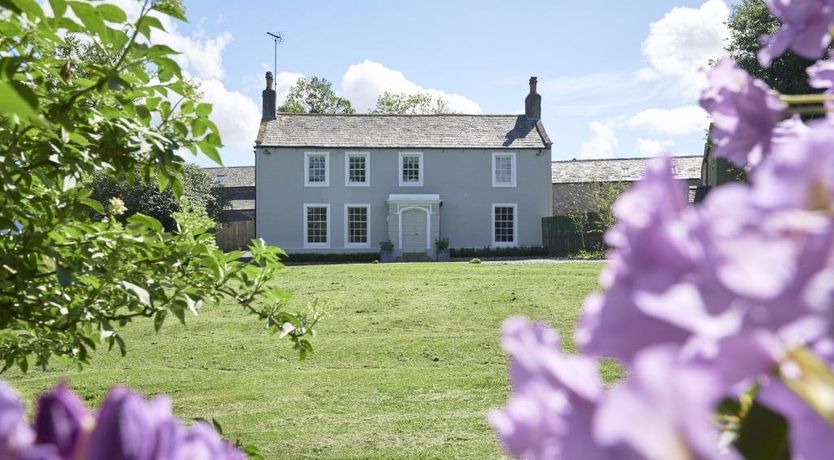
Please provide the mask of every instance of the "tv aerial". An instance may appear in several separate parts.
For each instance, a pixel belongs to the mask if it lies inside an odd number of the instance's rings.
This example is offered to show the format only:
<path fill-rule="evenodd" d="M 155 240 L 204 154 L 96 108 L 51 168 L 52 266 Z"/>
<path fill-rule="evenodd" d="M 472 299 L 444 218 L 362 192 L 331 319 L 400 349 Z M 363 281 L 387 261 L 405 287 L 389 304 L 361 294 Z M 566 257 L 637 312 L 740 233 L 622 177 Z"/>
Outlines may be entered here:
<path fill-rule="evenodd" d="M 284 38 L 281 32 L 276 33 L 266 32 L 266 34 L 272 38 L 274 42 L 274 61 L 273 74 L 277 80 L 277 49 L 279 44 L 283 42 Z"/>

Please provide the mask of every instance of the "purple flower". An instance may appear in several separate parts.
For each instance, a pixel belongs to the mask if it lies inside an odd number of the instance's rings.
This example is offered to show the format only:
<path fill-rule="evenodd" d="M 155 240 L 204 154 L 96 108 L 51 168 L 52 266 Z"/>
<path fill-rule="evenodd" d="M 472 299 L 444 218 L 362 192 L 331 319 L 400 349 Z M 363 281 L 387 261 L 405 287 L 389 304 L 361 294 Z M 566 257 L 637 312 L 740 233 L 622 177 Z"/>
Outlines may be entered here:
<path fill-rule="evenodd" d="M 703 92 L 700 102 L 701 106 L 710 113 L 713 120 L 712 139 L 715 144 L 715 155 L 729 160 L 742 167 L 758 162 L 771 148 L 773 134 L 779 122 L 785 118 L 788 106 L 778 98 L 777 94 L 770 89 L 762 82 L 753 78 L 732 61 L 726 59 L 719 62 L 708 74 L 710 87 Z"/>
<path fill-rule="evenodd" d="M 591 425 L 597 401 L 603 394 L 597 371 L 597 363 L 589 358 L 563 355 L 560 350 L 557 334 L 542 324 L 533 324 L 522 318 L 513 318 L 505 321 L 502 341 L 504 348 L 512 357 L 511 371 L 513 394 L 505 408 L 490 414 L 490 421 L 499 436 L 504 447 L 511 455 L 532 459 L 624 459 L 637 458 L 627 447 L 615 444 L 609 447 L 601 447 L 593 440 Z"/>
<path fill-rule="evenodd" d="M 0 458 L 10 457 L 16 452 L 20 451 L 31 445 L 34 440 L 34 434 L 30 427 L 26 423 L 24 410 L 22 402 L 19 396 L 4 382 L 0 381 Z"/>
<path fill-rule="evenodd" d="M 226 460 L 227 445 L 219 436 L 214 428 L 206 422 L 197 422 L 185 433 L 177 440 L 174 455 L 169 458 L 178 459 L 207 459 Z"/>
<path fill-rule="evenodd" d="M 820 61 L 809 67 L 807 70 L 809 77 L 809 84 L 815 88 L 831 90 L 834 86 L 834 61 L 828 60 Z"/>
<path fill-rule="evenodd" d="M 93 428 L 95 421 L 93 417 L 87 410 L 79 398 L 70 391 L 65 383 L 61 383 L 52 391 L 41 396 L 38 401 L 35 422 L 36 440 L 37 444 L 49 444 L 55 446 L 61 457 L 67 459 L 73 459 L 83 446 L 85 439 Z"/>
<path fill-rule="evenodd" d="M 759 53 L 759 61 L 764 67 L 769 67 L 773 59 L 782 54 L 789 49 L 798 55 L 808 59 L 819 59 L 832 41 L 828 31 L 834 24 L 834 3 L 830 0 L 767 0 L 768 7 L 773 15 L 779 20 L 782 25 L 781 29 L 772 37 L 763 37 L 764 46 Z"/>
<path fill-rule="evenodd" d="M 719 447 L 719 434 L 712 419 L 717 404 L 722 396 L 723 386 L 717 376 L 705 366 L 678 362 L 678 348 L 662 346 L 643 351 L 637 358 L 628 379 L 613 389 L 600 404 L 594 423 L 594 431 L 599 442 L 604 445 L 623 443 L 631 447 L 640 454 L 640 458 L 673 460 L 680 459 L 731 459 L 740 457 L 731 452 L 720 452 Z"/>
<path fill-rule="evenodd" d="M 147 403 L 142 396 L 120 387 L 115 387 L 110 393 L 103 404 L 96 421 L 96 427 L 89 440 L 87 448 L 87 460 L 155 460 L 154 455 L 160 438 L 159 431 L 164 422 L 172 418 L 170 403 L 166 398 L 159 398 Z"/>
<path fill-rule="evenodd" d="M 17 453 L 13 458 L 13 460 L 67 460 L 68 458 L 59 454 L 58 450 L 55 446 L 46 444 L 41 444 L 39 445 L 31 446 Z M 71 459 L 75 457 L 68 457 Z"/>

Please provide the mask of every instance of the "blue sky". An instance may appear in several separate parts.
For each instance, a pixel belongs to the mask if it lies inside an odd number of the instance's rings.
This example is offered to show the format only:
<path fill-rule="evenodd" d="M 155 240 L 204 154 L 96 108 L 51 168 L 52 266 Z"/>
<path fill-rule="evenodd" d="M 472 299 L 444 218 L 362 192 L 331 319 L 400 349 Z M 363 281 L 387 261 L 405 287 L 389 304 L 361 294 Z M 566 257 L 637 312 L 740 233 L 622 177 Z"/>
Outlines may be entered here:
<path fill-rule="evenodd" d="M 424 1 L 399 2 L 355 0 L 348 2 L 322 2 L 186 0 L 190 24 L 176 24 L 167 40 L 184 51 L 183 61 L 190 74 L 203 83 L 203 93 L 216 104 L 215 116 L 228 147 L 222 152 L 226 165 L 254 164 L 251 148 L 259 117 L 263 73 L 272 67 L 273 46 L 265 31 L 281 31 L 285 37 L 278 56 L 279 98 L 300 75 L 325 77 L 361 111 L 374 102 L 379 92 L 430 90 L 446 99 L 459 111 L 483 113 L 514 113 L 522 110 L 529 76 L 538 75 L 543 99 L 543 121 L 553 141 L 553 159 L 656 155 L 666 150 L 681 154 L 699 154 L 702 148 L 707 118 L 696 106 L 700 81 L 697 70 L 710 58 L 720 57 L 722 40 L 727 36 L 724 23 L 731 2 L 723 0 L 641 0 L 633 2 L 618 0 L 579 0 L 511 2 L 494 0 Z"/>

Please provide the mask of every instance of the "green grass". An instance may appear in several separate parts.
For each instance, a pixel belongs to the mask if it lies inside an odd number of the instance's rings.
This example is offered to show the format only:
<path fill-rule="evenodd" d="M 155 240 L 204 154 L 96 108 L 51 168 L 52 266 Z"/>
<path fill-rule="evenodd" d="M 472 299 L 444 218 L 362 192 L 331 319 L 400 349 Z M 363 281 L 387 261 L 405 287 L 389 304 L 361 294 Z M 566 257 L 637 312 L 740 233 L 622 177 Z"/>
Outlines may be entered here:
<path fill-rule="evenodd" d="M 157 335 L 149 321 L 135 323 L 126 329 L 128 356 L 101 350 L 94 357 L 93 364 L 79 372 L 68 366 L 23 375 L 12 371 L 5 377 L 30 400 L 63 378 L 92 406 L 98 405 L 109 387 L 120 383 L 149 394 L 166 393 L 173 398 L 175 412 L 184 419 L 214 417 L 223 424 L 227 436 L 258 445 L 268 458 L 495 458 L 502 454 L 485 418 L 490 409 L 501 407 L 508 395 L 507 358 L 500 348 L 499 333 L 502 320 L 518 314 L 544 320 L 560 331 L 567 348 L 573 350 L 572 333 L 583 298 L 596 288 L 600 264 L 527 265 L 413 264 L 366 264 L 292 267 L 282 271 L 276 283 L 293 293 L 293 307 L 302 308 L 313 298 L 325 303 L 327 312 L 314 341 L 316 355 L 301 363 L 285 341 L 267 333 L 262 324 L 232 305 L 221 305 L 188 319 L 188 327 L 169 321 Z M 607 364 L 602 371 L 607 380 L 617 377 L 618 369 Z"/>

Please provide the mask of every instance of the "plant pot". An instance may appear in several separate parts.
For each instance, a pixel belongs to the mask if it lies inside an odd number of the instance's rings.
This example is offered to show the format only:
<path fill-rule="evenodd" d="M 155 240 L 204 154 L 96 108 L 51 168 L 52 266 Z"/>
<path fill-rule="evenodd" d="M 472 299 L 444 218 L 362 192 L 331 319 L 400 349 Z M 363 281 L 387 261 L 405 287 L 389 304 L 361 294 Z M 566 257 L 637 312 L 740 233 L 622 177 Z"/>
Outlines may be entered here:
<path fill-rule="evenodd" d="M 380 251 L 380 259 L 379 259 L 381 263 L 389 263 L 394 262 L 394 255 L 393 251 Z"/>
<path fill-rule="evenodd" d="M 436 261 L 439 262 L 449 262 L 450 260 L 450 252 L 447 248 L 446 250 L 437 250 L 436 257 Z"/>

